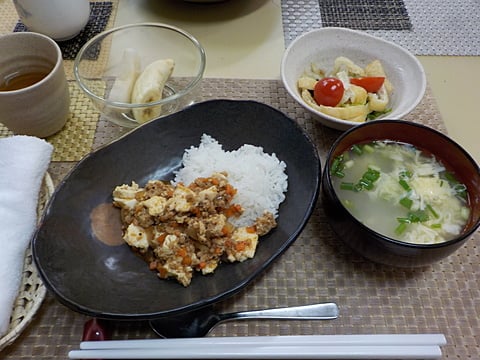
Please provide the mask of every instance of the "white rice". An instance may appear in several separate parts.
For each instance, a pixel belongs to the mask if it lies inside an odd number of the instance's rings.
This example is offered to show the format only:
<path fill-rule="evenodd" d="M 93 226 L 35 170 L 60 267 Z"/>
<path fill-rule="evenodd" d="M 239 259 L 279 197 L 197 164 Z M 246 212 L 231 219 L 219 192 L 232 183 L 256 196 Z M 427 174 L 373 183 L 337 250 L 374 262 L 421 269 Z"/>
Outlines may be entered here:
<path fill-rule="evenodd" d="M 275 153 L 270 154 L 264 153 L 263 148 L 247 144 L 234 151 L 224 151 L 219 143 L 209 135 L 203 134 L 199 147 L 192 147 L 186 150 L 183 156 L 183 167 L 175 173 L 175 177 L 172 183 L 176 184 L 180 183 L 189 184 L 196 178 L 210 176 L 215 172 L 227 171 L 230 184 L 238 190 L 232 202 L 242 206 L 245 211 L 239 219 L 230 219 L 235 226 L 247 226 L 252 225 L 256 218 L 260 216 L 266 211 L 271 212 L 277 218 L 279 205 L 284 201 L 288 185 L 286 171 L 286 164 L 278 159 Z"/>

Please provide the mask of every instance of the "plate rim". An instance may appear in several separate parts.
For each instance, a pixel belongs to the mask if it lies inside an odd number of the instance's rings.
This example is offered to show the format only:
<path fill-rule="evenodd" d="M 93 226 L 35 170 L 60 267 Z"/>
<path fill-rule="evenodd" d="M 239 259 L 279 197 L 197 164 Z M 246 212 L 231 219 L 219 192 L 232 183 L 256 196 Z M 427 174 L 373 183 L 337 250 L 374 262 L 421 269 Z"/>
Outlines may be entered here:
<path fill-rule="evenodd" d="M 312 191 L 313 195 L 306 206 L 307 210 L 301 219 L 300 225 L 276 251 L 273 255 L 269 257 L 267 263 L 241 280 L 228 290 L 175 308 L 161 311 L 123 314 L 116 312 L 99 311 L 77 303 L 77 302 L 62 295 L 58 294 L 55 286 L 49 280 L 43 269 L 39 266 L 39 272 L 47 288 L 51 290 L 57 299 L 63 304 L 74 311 L 87 315 L 105 319 L 128 320 L 149 320 L 160 317 L 178 314 L 184 312 L 198 309 L 208 305 L 214 304 L 220 301 L 235 295 L 268 269 L 272 264 L 278 258 L 293 244 L 305 227 L 314 210 L 320 193 L 321 171 L 321 160 L 316 146 L 307 132 L 293 119 L 281 111 L 267 104 L 252 100 L 241 100 L 215 99 L 196 103 L 178 112 L 142 125 L 123 135 L 110 143 L 98 148 L 87 155 L 76 164 L 62 180 L 55 190 L 50 202 L 52 205 L 57 194 L 63 187 L 73 173 L 86 161 L 97 153 L 115 143 L 122 141 L 136 132 L 150 126 L 155 126 L 155 121 L 161 121 L 167 117 L 173 117 L 178 116 L 178 113 L 184 111 L 190 111 L 196 107 L 201 106 L 207 106 L 212 103 L 222 103 L 239 104 L 243 105 L 252 104 L 266 108 L 277 113 L 287 120 L 291 122 L 303 136 L 308 144 L 314 158 L 317 172 L 315 179 L 315 187 Z M 39 261 L 35 249 L 33 245 L 33 253 L 35 262 Z M 39 229 L 38 228 L 34 236 L 34 245 Z M 47 215 L 49 211 L 44 211 L 43 218 Z"/>

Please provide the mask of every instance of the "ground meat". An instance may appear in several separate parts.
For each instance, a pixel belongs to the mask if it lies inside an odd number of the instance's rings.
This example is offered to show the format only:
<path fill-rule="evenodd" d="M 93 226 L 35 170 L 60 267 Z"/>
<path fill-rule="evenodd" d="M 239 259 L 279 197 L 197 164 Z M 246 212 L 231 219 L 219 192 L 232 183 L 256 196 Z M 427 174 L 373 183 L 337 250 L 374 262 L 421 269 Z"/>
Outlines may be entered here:
<path fill-rule="evenodd" d="M 213 273 L 223 258 L 229 261 L 243 261 L 254 256 L 259 236 L 268 233 L 276 224 L 272 213 L 266 213 L 250 226 L 236 228 L 228 219 L 241 215 L 243 211 L 242 207 L 231 202 L 237 191 L 228 183 L 227 173 L 215 173 L 210 177 L 197 179 L 186 187 L 182 183 L 174 187 L 166 182 L 151 180 L 142 188 L 133 182 L 131 186 L 121 185 L 113 190 L 114 199 L 113 204 L 121 209 L 121 217 L 124 228 L 124 239 L 134 251 L 140 254 L 149 265 L 150 269 L 156 271 L 161 279 L 174 278 L 184 286 L 188 286 L 195 271 L 205 274 Z"/>
<path fill-rule="evenodd" d="M 150 226 L 154 225 L 154 217 L 150 215 L 147 208 L 140 204 L 134 209 L 134 216 L 133 214 L 134 219 L 132 222 L 141 227 L 146 228 L 150 227 Z"/>
<path fill-rule="evenodd" d="M 256 231 L 259 236 L 262 236 L 266 234 L 276 227 L 276 222 L 274 217 L 272 213 L 265 211 L 262 216 L 256 219 L 255 223 L 254 223 Z"/>

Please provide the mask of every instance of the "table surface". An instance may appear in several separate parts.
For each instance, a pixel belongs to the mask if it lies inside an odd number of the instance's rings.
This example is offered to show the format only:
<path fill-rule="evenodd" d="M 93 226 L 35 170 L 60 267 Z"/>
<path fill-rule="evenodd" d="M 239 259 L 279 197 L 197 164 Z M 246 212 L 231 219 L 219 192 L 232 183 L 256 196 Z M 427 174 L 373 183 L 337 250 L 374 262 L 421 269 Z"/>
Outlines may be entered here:
<path fill-rule="evenodd" d="M 480 359 L 480 285 L 478 281 L 480 270 L 479 232 L 460 250 L 437 264 L 421 269 L 394 269 L 369 262 L 353 253 L 339 241 L 331 231 L 319 202 L 308 224 L 296 242 L 261 276 L 239 293 L 218 305 L 220 311 L 225 312 L 333 301 L 340 306 L 340 318 L 333 321 L 244 321 L 224 323 L 216 328 L 210 336 L 275 335 L 300 334 L 445 333 L 448 344 L 443 349 L 443 359 Z M 169 23 L 183 28 L 195 35 L 205 47 L 208 58 L 206 76 L 201 85 L 202 100 L 222 98 L 260 101 L 279 109 L 296 120 L 313 139 L 322 159 L 339 133 L 318 124 L 288 96 L 279 79 L 279 64 L 285 45 L 281 1 L 245 1 L 231 0 L 216 4 L 194 4 L 180 1 L 140 0 L 115 0 L 107 27 L 133 22 L 154 21 Z M 476 159 L 480 159 L 480 148 L 474 141 L 480 125 L 475 119 L 475 84 L 480 82 L 480 61 L 478 56 L 418 56 L 425 67 L 429 86 L 422 103 L 406 118 L 448 133 L 462 144 Z M 78 347 L 87 317 L 72 311 L 59 303 L 52 294 L 48 294 L 32 321 L 14 343 L 0 352 L 1 359 L 66 359 L 68 351 Z M 70 88 L 72 97 L 71 118 L 62 132 L 47 139 L 56 147 L 49 171 L 56 185 L 84 155 L 114 140 L 127 131 L 101 118 L 71 79 Z M 111 322 L 113 338 L 151 338 L 155 336 L 145 322 Z M 0 33 L 12 31 L 16 21 L 3 16 L 0 21 Z M 9 0 L 0 0 L 0 11 L 11 13 L 13 6 Z M 9 132 L 0 128 L 0 136 L 11 136 Z M 71 70 L 71 61 L 65 61 L 67 73 Z"/>
<path fill-rule="evenodd" d="M 208 57 L 206 77 L 216 77 L 256 79 L 280 79 L 280 60 L 285 48 L 285 43 L 282 18 L 282 6 L 280 0 L 267 1 L 263 0 L 242 1 L 232 0 L 216 4 L 191 4 L 179 1 L 135 0 L 121 0 L 116 20 L 117 25 L 136 22 L 155 21 L 173 24 L 185 29 L 198 38 L 206 50 Z M 478 118 L 477 103 L 478 91 L 474 89 L 480 81 L 480 56 L 417 56 L 425 69 L 429 83 L 450 136 L 461 144 L 476 160 L 480 162 L 480 148 L 476 136 L 480 131 L 480 122 Z M 478 48 L 480 38 L 472 38 L 471 42 L 476 42 Z"/>

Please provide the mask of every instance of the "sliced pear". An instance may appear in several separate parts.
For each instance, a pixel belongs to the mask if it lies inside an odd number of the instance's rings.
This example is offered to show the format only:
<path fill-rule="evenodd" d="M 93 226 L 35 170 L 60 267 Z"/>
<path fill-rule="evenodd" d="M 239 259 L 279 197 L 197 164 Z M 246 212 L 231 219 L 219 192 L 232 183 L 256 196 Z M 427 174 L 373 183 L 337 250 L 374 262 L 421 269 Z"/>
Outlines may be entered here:
<path fill-rule="evenodd" d="M 161 59 L 149 64 L 139 76 L 136 81 L 133 88 L 131 98 L 131 103 L 151 103 L 162 99 L 163 90 L 167 81 L 173 72 L 175 65 L 174 59 Z M 133 112 L 134 117 L 139 123 L 143 123 L 158 117 L 161 113 L 161 105 L 146 108 L 134 109 Z"/>
<path fill-rule="evenodd" d="M 141 68 L 140 61 L 140 57 L 137 51 L 131 48 L 126 48 L 122 56 L 122 60 L 117 71 L 117 76 L 110 92 L 109 96 L 109 100 L 119 102 L 130 103 L 132 90 L 135 83 L 140 73 Z"/>

